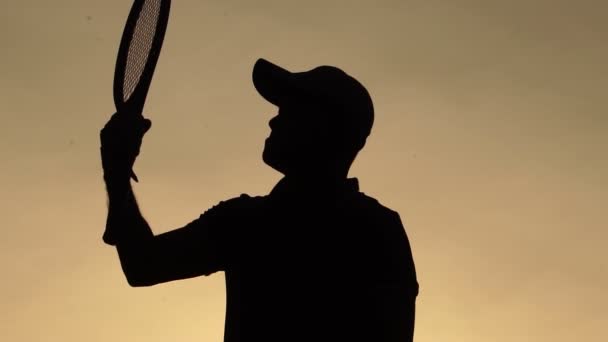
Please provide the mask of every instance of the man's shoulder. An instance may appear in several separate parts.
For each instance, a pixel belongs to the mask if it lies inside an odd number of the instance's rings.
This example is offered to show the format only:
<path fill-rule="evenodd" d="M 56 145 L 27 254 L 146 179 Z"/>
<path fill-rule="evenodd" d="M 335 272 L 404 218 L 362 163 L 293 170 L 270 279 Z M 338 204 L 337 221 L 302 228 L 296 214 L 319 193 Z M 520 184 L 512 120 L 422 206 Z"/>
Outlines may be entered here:
<path fill-rule="evenodd" d="M 389 207 L 385 205 L 377 199 L 363 192 L 357 192 L 355 195 L 350 197 L 350 205 L 354 206 L 356 210 L 362 211 L 370 214 L 386 216 L 399 216 L 398 212 Z"/>
<path fill-rule="evenodd" d="M 227 199 L 221 201 L 205 212 L 205 214 L 213 213 L 238 215 L 247 213 L 248 212 L 253 213 L 269 205 L 272 207 L 273 203 L 270 199 L 269 195 L 252 195 L 245 193 L 241 193 L 240 195 Z M 399 220 L 399 213 L 391 208 L 385 205 L 377 199 L 363 192 L 357 191 L 348 196 L 343 204 L 347 205 L 347 210 L 352 210 L 366 216 L 390 218 Z"/>
<path fill-rule="evenodd" d="M 235 213 L 253 209 L 257 208 L 264 200 L 266 196 L 254 196 L 244 193 L 241 194 L 241 195 L 224 200 L 222 200 L 207 210 L 204 214 L 219 212 Z"/>

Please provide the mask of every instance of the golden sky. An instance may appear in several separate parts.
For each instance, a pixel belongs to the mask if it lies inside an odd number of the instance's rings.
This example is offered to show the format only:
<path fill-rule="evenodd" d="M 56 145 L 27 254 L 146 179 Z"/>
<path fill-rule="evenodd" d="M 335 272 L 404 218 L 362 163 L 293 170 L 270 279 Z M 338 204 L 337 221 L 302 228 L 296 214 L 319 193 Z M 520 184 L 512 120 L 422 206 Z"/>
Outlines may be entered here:
<path fill-rule="evenodd" d="M 376 120 L 372 135 L 350 174 L 359 178 L 362 190 L 400 213 L 412 244 L 420 285 L 415 341 L 519 342 L 606 341 L 608 316 L 608 221 L 605 216 L 608 199 L 608 103 L 608 47 L 608 1 L 541 0 L 477 1 L 469 0 L 363 1 L 175 0 L 167 35 L 146 107 L 146 114 L 153 122 L 135 169 L 142 182 L 135 187 L 144 214 L 157 233 L 180 227 L 219 201 L 244 193 L 265 195 L 281 176 L 261 162 L 263 142 L 276 109 L 257 94 L 250 80 L 254 61 L 261 56 L 297 72 L 323 64 L 339 66 L 365 84 L 375 100 Z M 129 288 L 122 274 L 115 251 L 101 242 L 107 206 L 99 161 L 98 131 L 113 112 L 112 82 L 116 50 L 131 1 L 21 0 L 6 4 L 0 15 L 1 62 L 0 67 L 0 137 L 3 234 L 0 244 L 1 341 L 98 341 L 222 341 L 225 302 L 223 274 L 143 288 Z"/>

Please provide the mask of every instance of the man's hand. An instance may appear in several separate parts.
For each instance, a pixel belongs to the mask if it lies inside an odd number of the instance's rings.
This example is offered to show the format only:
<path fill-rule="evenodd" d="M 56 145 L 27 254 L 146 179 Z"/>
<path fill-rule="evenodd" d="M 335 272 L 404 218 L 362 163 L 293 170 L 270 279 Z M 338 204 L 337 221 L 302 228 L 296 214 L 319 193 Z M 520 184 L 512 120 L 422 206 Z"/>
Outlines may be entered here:
<path fill-rule="evenodd" d="M 106 124 L 100 133 L 101 147 L 101 156 L 104 173 L 104 178 L 109 188 L 112 184 L 125 182 L 128 184 L 134 163 L 139 153 L 143 137 L 151 126 L 151 121 L 140 116 L 136 115 L 120 113 L 115 113 Z"/>

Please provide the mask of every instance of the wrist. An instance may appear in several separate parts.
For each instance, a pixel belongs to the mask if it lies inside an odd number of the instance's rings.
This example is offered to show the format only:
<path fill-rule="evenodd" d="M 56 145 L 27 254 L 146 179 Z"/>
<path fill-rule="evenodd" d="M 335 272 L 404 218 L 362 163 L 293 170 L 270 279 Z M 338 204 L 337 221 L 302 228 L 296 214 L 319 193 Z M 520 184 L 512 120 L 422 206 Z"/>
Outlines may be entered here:
<path fill-rule="evenodd" d="M 113 172 L 104 172 L 104 179 L 110 198 L 114 194 L 120 194 L 124 193 L 128 191 L 130 187 L 130 172 L 119 172 L 121 173 Z"/>
<path fill-rule="evenodd" d="M 123 165 L 112 165 L 114 166 L 104 167 L 103 170 L 103 177 L 106 182 L 113 182 L 123 180 L 129 180 L 131 173 L 131 169 Z"/>

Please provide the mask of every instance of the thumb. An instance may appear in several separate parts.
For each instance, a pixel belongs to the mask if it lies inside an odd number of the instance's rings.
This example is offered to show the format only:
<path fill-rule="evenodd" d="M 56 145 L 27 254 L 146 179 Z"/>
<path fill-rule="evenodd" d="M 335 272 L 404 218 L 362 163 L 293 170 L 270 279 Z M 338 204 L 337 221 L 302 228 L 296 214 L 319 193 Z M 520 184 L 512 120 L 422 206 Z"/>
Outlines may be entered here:
<path fill-rule="evenodd" d="M 145 133 L 150 129 L 152 124 L 150 119 L 144 119 L 142 127 L 143 133 Z"/>

